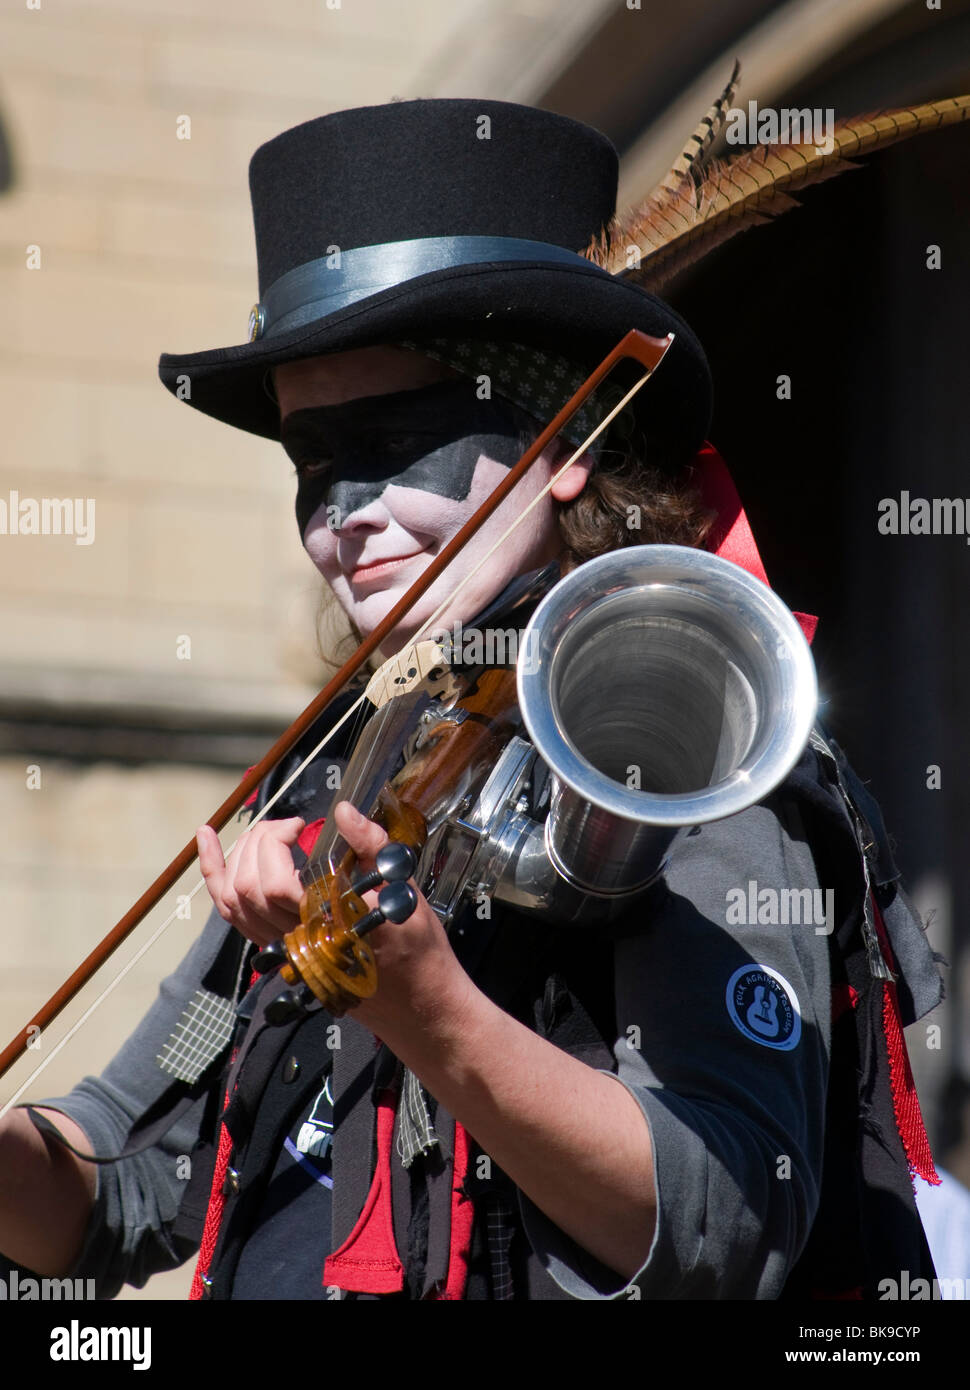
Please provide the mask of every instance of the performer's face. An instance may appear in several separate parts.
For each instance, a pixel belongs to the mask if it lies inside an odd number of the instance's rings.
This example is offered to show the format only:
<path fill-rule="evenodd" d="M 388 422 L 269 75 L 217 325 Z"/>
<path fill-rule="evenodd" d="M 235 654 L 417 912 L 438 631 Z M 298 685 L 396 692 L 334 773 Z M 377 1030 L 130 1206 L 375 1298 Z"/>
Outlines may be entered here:
<path fill-rule="evenodd" d="M 516 421 L 503 400 L 479 401 L 475 381 L 413 351 L 377 346 L 285 364 L 275 370 L 274 380 L 281 413 L 281 439 L 298 472 L 297 516 L 305 548 L 346 612 L 365 636 L 380 621 L 504 477 L 522 451 Z M 579 462 L 569 470 L 434 623 L 436 631 L 466 621 L 495 597 L 511 580 L 556 558 L 561 546 L 553 499 L 568 500 L 583 488 L 589 470 Z M 385 655 L 400 648 L 431 616 L 544 485 L 564 455 L 559 444 L 550 447 L 382 646 Z"/>

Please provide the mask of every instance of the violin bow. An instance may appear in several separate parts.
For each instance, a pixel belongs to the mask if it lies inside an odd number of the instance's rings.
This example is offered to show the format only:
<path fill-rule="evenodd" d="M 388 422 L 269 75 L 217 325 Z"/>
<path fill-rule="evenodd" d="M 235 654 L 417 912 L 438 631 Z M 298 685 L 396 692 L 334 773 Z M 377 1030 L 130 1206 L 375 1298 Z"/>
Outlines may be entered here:
<path fill-rule="evenodd" d="M 510 493 L 546 447 L 621 360 L 633 359 L 647 370 L 570 459 L 571 465 L 649 378 L 672 345 L 674 334 L 660 340 L 637 330 L 629 330 L 543 430 L 513 468 L 317 696 L 287 728 L 205 823 L 219 833 L 273 768 L 285 756 L 362 667 L 367 660 Z M 44 1005 L 0 1053 L 0 1078 L 26 1052 L 157 904 L 198 857 L 198 846 L 193 837 Z M 1 1117 L 53 1057 L 52 1051 L 0 1111 Z M 291 782 L 316 754 L 316 749 L 294 773 Z M 424 631 L 434 623 L 441 609 L 424 624 Z M 511 525 L 510 531 L 524 519 L 527 509 Z M 508 532 L 496 542 L 495 548 L 504 542 Z"/>

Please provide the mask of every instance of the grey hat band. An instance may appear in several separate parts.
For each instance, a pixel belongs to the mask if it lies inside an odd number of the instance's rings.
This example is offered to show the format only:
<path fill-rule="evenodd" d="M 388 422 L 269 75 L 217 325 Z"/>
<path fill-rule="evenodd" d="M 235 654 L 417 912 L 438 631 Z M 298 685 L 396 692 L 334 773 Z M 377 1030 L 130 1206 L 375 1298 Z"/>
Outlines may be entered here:
<path fill-rule="evenodd" d="M 595 271 L 593 263 L 579 254 L 550 243 L 494 236 L 451 236 L 414 239 L 343 250 L 335 246 L 330 254 L 293 268 L 270 285 L 250 315 L 250 341 L 275 336 L 327 316 L 351 304 L 424 275 L 465 265 L 512 262 L 548 263 Z"/>

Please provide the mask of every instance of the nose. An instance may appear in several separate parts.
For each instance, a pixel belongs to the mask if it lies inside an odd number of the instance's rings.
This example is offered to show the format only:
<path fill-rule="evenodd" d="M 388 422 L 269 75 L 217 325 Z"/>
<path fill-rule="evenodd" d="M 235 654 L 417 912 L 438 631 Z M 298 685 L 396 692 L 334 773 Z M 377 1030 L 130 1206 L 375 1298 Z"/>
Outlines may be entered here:
<path fill-rule="evenodd" d="M 381 531 L 387 528 L 391 517 L 380 495 L 362 493 L 359 485 L 349 485 L 337 484 L 330 494 L 328 509 L 331 517 L 330 529 L 343 538 L 348 538 L 361 534 Z"/>

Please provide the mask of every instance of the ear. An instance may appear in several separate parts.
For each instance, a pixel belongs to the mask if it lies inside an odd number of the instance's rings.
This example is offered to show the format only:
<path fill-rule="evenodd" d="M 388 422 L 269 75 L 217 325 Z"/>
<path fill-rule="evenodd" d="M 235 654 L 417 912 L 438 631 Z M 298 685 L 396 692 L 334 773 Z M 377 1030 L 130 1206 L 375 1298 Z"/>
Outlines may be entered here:
<path fill-rule="evenodd" d="M 550 490 L 553 498 L 561 502 L 571 501 L 581 493 L 587 482 L 592 468 L 592 461 L 589 454 L 583 454 L 558 480 Z M 553 469 L 561 467 L 565 457 L 574 451 L 570 445 L 563 445 Z"/>

